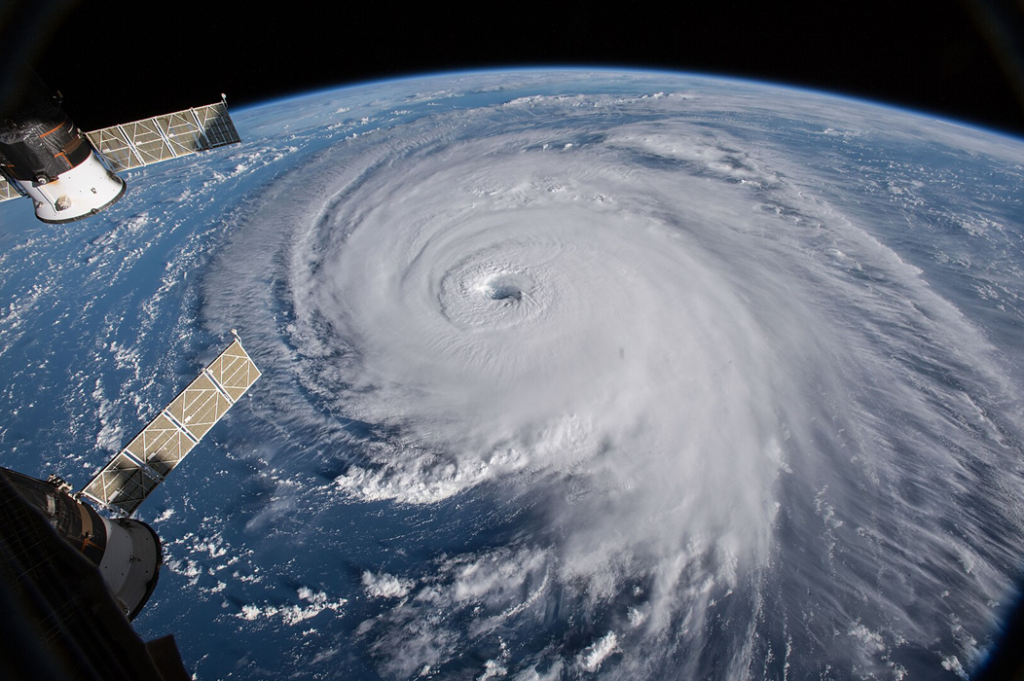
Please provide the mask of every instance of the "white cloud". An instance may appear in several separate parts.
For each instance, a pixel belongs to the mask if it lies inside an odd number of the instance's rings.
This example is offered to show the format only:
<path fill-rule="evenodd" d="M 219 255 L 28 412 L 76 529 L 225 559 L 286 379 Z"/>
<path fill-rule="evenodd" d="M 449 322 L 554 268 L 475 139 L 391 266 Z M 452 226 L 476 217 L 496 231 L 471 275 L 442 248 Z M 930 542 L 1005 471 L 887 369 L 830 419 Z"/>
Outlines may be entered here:
<path fill-rule="evenodd" d="M 279 618 L 287 625 L 292 626 L 313 618 L 326 610 L 340 612 L 348 600 L 344 599 L 330 600 L 325 592 L 315 592 L 308 587 L 299 587 L 297 594 L 300 601 L 305 601 L 307 605 L 294 604 L 282 605 L 266 605 L 244 604 L 236 617 L 248 621 Z"/>
<path fill-rule="evenodd" d="M 365 591 L 370 598 L 401 598 L 406 596 L 415 585 L 413 580 L 399 578 L 386 573 L 375 575 L 369 571 L 365 571 L 362 576 L 362 583 Z"/>
<path fill-rule="evenodd" d="M 603 663 L 612 655 L 621 651 L 618 645 L 616 634 L 613 632 L 608 632 L 605 636 L 595 642 L 581 653 L 578 659 L 579 664 L 585 671 L 593 673 L 599 671 Z"/>

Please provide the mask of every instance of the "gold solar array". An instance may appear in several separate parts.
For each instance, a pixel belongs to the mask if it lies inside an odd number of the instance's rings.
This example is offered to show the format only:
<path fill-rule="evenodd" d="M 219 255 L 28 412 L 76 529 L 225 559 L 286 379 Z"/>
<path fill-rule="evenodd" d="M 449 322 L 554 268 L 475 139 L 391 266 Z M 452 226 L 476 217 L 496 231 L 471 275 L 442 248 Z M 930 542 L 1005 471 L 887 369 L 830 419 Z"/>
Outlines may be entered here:
<path fill-rule="evenodd" d="M 18 198 L 22 195 L 15 187 L 13 183 L 9 182 L 3 174 L 0 174 L 0 202 L 8 200 Z"/>
<path fill-rule="evenodd" d="M 92 145 L 116 172 L 147 165 L 239 142 L 240 138 L 227 110 L 226 102 L 212 104 L 92 131 L 85 133 Z"/>
<path fill-rule="evenodd" d="M 198 377 L 180 393 L 119 453 L 87 484 L 81 493 L 104 506 L 130 516 L 159 483 L 168 475 L 261 375 L 237 338 L 234 342 L 200 373 Z"/>
<path fill-rule="evenodd" d="M 118 172 L 152 164 L 240 142 L 240 137 L 228 112 L 225 100 L 211 104 L 91 131 L 85 134 L 93 148 L 113 171 Z M 0 202 L 20 198 L 23 194 L 13 182 L 0 171 Z"/>

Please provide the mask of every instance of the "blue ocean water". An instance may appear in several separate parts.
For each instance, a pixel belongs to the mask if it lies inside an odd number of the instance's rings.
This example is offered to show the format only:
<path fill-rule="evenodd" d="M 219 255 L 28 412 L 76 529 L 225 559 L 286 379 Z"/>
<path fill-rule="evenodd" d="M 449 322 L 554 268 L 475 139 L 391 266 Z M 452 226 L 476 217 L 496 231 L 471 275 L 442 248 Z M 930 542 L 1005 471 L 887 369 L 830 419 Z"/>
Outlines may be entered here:
<path fill-rule="evenodd" d="M 234 112 L 243 144 L 129 173 L 126 199 L 93 219 L 60 228 L 36 223 L 20 201 L 0 205 L 0 363 L 7 378 L 0 400 L 4 465 L 36 475 L 54 472 L 80 486 L 214 355 L 236 327 L 265 377 L 141 509 L 164 540 L 166 564 L 158 591 L 135 625 L 146 639 L 172 631 L 197 678 L 579 678 L 959 678 L 983 658 L 1015 593 L 1024 545 L 1020 516 L 1023 142 L 901 111 L 760 84 L 661 73 L 537 70 L 436 76 L 320 92 Z M 518 296 L 493 296 L 493 281 L 516 281 Z"/>

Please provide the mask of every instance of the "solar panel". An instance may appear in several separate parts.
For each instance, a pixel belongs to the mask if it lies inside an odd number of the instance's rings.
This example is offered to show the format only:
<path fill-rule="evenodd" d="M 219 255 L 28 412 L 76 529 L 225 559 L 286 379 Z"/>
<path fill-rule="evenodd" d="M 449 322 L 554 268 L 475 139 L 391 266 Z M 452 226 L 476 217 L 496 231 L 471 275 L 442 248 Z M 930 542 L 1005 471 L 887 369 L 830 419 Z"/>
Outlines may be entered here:
<path fill-rule="evenodd" d="M 21 197 L 22 195 L 12 183 L 8 181 L 4 175 L 0 171 L 0 202 Z"/>
<path fill-rule="evenodd" d="M 133 456 L 135 460 L 146 464 L 155 472 L 164 478 L 197 443 L 162 412 L 125 447 L 124 451 Z"/>
<path fill-rule="evenodd" d="M 112 510 L 131 515 L 152 491 L 180 462 L 253 384 L 261 374 L 236 337 L 235 341 L 210 364 L 181 392 L 120 452 L 86 485 L 82 492 L 87 497 Z"/>
<path fill-rule="evenodd" d="M 239 135 L 227 110 L 226 100 L 220 102 L 191 109 L 206 139 L 206 149 L 210 149 L 239 142 L 241 141 Z"/>
<path fill-rule="evenodd" d="M 151 164 L 234 143 L 240 142 L 240 138 L 227 110 L 226 101 L 221 102 L 92 131 L 85 134 L 93 146 L 108 162 L 114 171 L 121 171 Z"/>
<path fill-rule="evenodd" d="M 240 137 L 228 112 L 226 100 L 220 102 L 113 126 L 85 133 L 91 145 L 113 171 L 118 172 L 156 163 L 239 142 Z M 0 202 L 21 197 L 23 193 L 10 179 L 5 177 L 0 166 Z"/>
<path fill-rule="evenodd" d="M 107 506 L 131 514 L 157 485 L 160 480 L 155 478 L 146 468 L 136 460 L 122 452 L 116 455 L 92 480 L 84 491 L 87 496 Z"/>

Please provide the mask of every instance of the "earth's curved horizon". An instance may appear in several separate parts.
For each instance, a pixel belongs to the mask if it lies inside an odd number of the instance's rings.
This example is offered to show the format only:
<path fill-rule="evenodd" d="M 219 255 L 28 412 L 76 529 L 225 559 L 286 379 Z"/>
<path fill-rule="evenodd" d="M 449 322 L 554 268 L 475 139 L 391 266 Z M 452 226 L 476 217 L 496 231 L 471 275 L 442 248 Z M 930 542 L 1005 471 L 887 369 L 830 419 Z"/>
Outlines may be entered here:
<path fill-rule="evenodd" d="M 154 598 L 135 624 L 145 639 L 172 632 L 197 678 L 694 678 L 965 679 L 983 658 L 1016 596 L 1024 553 L 1024 399 L 1024 141 L 875 104 L 748 81 L 638 70 L 533 69 L 416 76 L 300 95 L 234 111 L 243 144 L 127 173 L 127 197 L 95 218 L 62 228 L 36 223 L 21 201 L 0 205 L 0 365 L 8 382 L 0 396 L 2 464 L 32 474 L 56 473 L 80 487 L 236 328 L 265 377 L 139 511 L 165 541 L 166 566 Z"/>
<path fill-rule="evenodd" d="M 231 105 L 232 97 L 224 94 L 234 116 L 299 99 L 311 98 L 329 94 L 337 96 L 347 91 L 399 84 L 414 84 L 419 81 L 513 74 L 600 74 L 604 73 L 620 75 L 657 76 L 668 78 L 684 78 L 755 87 L 763 87 L 832 100 L 836 103 L 848 102 L 858 106 L 868 106 L 898 114 L 907 115 L 954 126 L 997 138 L 1004 138 L 1012 143 L 1024 143 L 1024 136 L 1010 129 L 961 118 L 941 112 L 869 97 L 862 97 L 836 89 L 819 89 L 794 81 L 775 81 L 722 73 L 612 65 L 590 66 L 572 63 L 547 66 L 530 66 L 514 67 L 492 66 L 476 68 L 443 70 L 438 72 L 414 71 L 384 78 L 355 81 L 341 85 L 291 91 L 262 100 Z"/>

